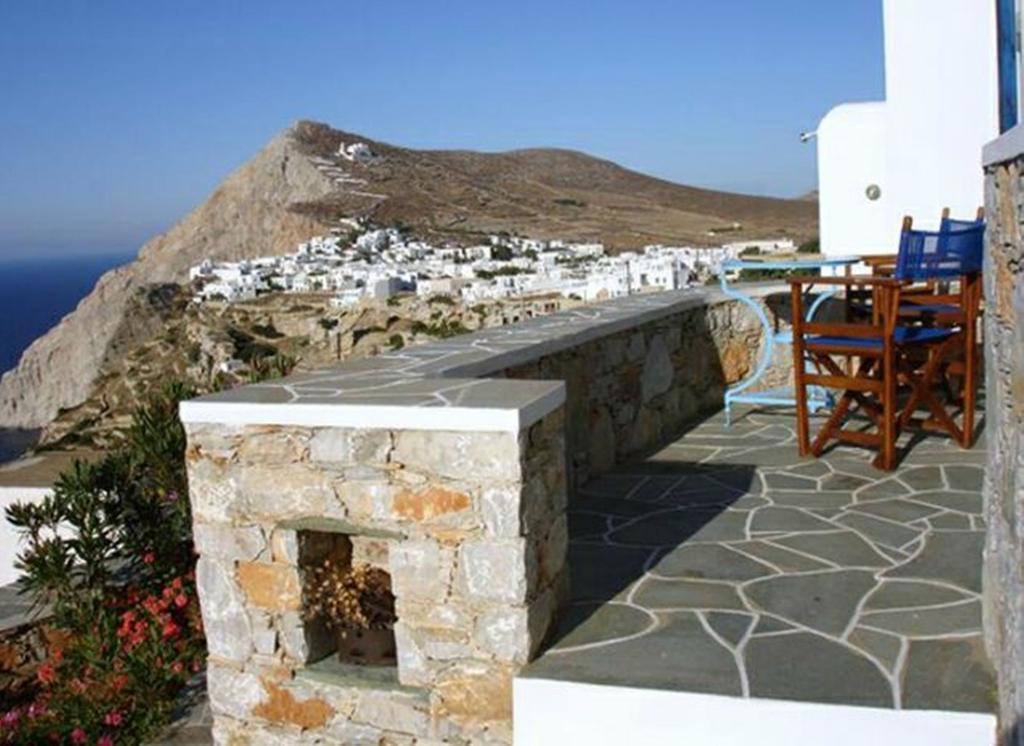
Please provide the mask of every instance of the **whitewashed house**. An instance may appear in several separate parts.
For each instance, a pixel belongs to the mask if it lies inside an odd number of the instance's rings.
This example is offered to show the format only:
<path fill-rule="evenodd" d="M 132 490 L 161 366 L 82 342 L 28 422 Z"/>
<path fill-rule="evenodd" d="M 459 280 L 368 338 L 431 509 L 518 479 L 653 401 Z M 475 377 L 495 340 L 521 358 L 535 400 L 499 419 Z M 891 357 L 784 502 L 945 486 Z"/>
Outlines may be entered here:
<path fill-rule="evenodd" d="M 823 252 L 833 255 L 895 252 L 903 215 L 912 215 L 917 225 L 934 228 L 944 207 L 950 207 L 954 217 L 972 217 L 983 202 L 983 178 L 979 156 L 984 144 L 1000 135 L 1000 113 L 996 5 L 993 0 L 884 0 L 885 101 L 843 104 L 828 113 L 817 130 L 818 147 L 821 239 Z"/>

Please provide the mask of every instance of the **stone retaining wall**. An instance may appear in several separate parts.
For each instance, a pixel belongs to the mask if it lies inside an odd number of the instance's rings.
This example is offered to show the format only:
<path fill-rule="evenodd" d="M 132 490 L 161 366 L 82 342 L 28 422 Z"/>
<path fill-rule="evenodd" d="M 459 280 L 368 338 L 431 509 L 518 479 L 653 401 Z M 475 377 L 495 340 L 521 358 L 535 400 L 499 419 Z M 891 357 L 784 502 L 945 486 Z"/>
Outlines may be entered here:
<path fill-rule="evenodd" d="M 986 434 L 988 461 L 985 478 L 986 518 L 988 530 L 985 557 L 985 625 L 990 657 L 998 672 L 1001 727 L 1006 744 L 1024 744 L 1024 617 L 1024 421 L 1024 285 L 1021 274 L 1024 264 L 1024 185 L 1022 181 L 1024 154 L 1014 159 L 991 163 L 986 170 L 986 210 L 989 217 L 985 261 Z"/>
<path fill-rule="evenodd" d="M 218 743 L 354 743 L 445 741 L 449 743 L 510 742 L 512 676 L 538 650 L 566 594 L 566 489 L 562 409 L 556 410 L 520 433 L 418 431 L 188 424 L 188 466 L 198 560 L 197 576 L 209 651 L 208 683 Z M 305 669 L 323 654 L 321 632 L 304 620 L 299 539 L 304 531 L 343 533 L 381 543 L 396 599 L 397 682 L 380 684 L 354 675 L 346 679 Z"/>
<path fill-rule="evenodd" d="M 721 407 L 725 385 L 744 377 L 756 365 L 763 332 L 752 312 L 714 290 L 629 298 L 284 379 L 200 398 L 181 407 L 189 439 L 188 468 L 198 561 L 197 576 L 209 651 L 208 686 L 218 743 L 508 743 L 511 739 L 512 678 L 539 650 L 567 594 L 567 507 L 570 485 L 664 445 L 700 413 Z M 318 533 L 345 533 L 354 552 L 389 571 L 396 600 L 397 670 L 391 675 L 331 665 L 330 642 L 323 628 L 303 618 L 303 553 Z M 792 359 L 781 353 L 764 383 L 773 386 L 787 377 Z"/>
<path fill-rule="evenodd" d="M 764 331 L 752 312 L 737 302 L 725 301 L 686 310 L 502 371 L 508 377 L 566 382 L 566 434 L 571 485 L 579 484 L 626 461 L 645 456 L 674 439 L 682 429 L 700 415 L 721 409 L 725 388 L 749 375 L 758 363 Z M 780 386 L 788 381 L 793 366 L 789 349 L 776 349 L 771 366 L 760 387 Z"/>

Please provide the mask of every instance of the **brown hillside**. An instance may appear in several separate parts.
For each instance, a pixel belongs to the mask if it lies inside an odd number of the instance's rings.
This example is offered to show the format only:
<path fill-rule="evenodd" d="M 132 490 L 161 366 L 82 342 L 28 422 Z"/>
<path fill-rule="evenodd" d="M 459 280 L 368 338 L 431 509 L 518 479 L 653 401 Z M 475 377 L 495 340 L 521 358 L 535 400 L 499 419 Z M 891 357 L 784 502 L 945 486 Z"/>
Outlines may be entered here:
<path fill-rule="evenodd" d="M 506 230 L 537 237 L 600 240 L 613 247 L 637 247 L 650 243 L 713 245 L 723 240 L 708 232 L 740 224 L 736 238 L 788 235 L 801 240 L 817 233 L 817 210 L 806 202 L 747 196 L 683 186 L 632 171 L 579 152 L 557 149 L 530 149 L 499 153 L 482 153 L 466 151 L 419 151 L 400 148 L 310 122 L 300 122 L 295 129 L 296 137 L 305 153 L 322 157 L 332 156 L 341 142 L 365 141 L 385 160 L 366 166 L 343 163 L 344 167 L 367 182 L 361 190 L 387 196 L 384 200 L 349 195 L 336 200 L 331 207 L 339 212 L 360 212 L 382 223 L 402 223 L 423 234 L 457 238 L 460 234 Z"/>

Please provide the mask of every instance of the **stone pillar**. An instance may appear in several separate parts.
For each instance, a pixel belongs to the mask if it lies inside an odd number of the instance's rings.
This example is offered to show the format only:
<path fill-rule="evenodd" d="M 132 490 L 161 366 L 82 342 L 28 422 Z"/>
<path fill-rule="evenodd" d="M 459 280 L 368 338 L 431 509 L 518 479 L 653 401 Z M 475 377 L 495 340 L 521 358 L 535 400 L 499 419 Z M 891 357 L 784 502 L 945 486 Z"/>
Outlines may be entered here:
<path fill-rule="evenodd" d="M 189 478 L 198 561 L 197 576 L 209 653 L 208 684 L 218 743 L 378 743 L 412 743 L 413 739 L 507 743 L 511 740 L 512 676 L 536 654 L 566 596 L 567 507 L 563 414 L 560 406 L 515 432 L 381 429 L 220 424 L 187 417 Z M 396 602 L 397 681 L 383 682 L 348 668 L 341 677 L 313 664 L 324 654 L 323 631 L 303 619 L 302 541 L 313 534 L 344 533 L 390 571 Z"/>
<path fill-rule="evenodd" d="M 1024 156 L 990 165 L 986 173 L 986 206 L 988 222 L 985 262 L 985 337 L 987 466 L 985 480 L 987 536 L 984 573 L 985 629 L 989 655 L 997 671 L 999 687 L 1000 726 L 1005 744 L 1024 744 L 1024 284 L 1020 275 L 1024 264 L 1024 241 L 1021 234 L 1024 223 L 1024 190 L 1020 181 Z"/>

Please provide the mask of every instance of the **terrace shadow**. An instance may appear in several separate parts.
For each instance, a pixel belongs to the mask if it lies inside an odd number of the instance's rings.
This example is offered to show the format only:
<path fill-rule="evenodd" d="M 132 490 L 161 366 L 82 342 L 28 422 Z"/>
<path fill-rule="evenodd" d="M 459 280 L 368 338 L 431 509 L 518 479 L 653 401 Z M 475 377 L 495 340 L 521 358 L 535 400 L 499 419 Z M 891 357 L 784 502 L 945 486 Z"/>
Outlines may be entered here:
<path fill-rule="evenodd" d="M 630 464 L 591 481 L 579 489 L 570 502 L 568 564 L 570 579 L 570 600 L 546 642 L 545 649 L 557 646 L 570 647 L 629 632 L 621 626 L 629 613 L 609 613 L 609 603 L 621 610 L 627 604 L 639 581 L 650 571 L 678 578 L 709 579 L 729 571 L 721 567 L 712 542 L 743 539 L 747 515 L 742 509 L 744 498 L 760 489 L 755 466 L 740 464 L 705 464 L 686 461 L 646 460 Z M 706 551 L 681 553 L 691 542 L 699 542 Z M 639 611 L 632 623 L 650 622 L 639 618 Z"/>

